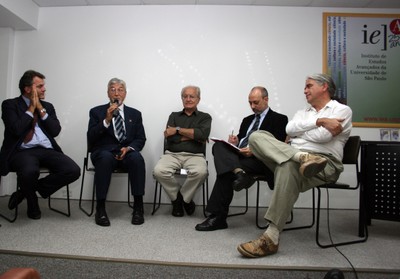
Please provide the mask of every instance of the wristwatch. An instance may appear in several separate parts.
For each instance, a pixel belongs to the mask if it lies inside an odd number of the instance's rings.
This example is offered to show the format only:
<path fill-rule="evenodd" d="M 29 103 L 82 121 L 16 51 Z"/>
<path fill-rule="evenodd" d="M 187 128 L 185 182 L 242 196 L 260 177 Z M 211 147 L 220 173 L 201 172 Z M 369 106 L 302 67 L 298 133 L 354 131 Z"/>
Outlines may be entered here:
<path fill-rule="evenodd" d="M 40 111 L 40 113 L 46 113 L 47 112 L 45 108 L 42 108 Z"/>
<path fill-rule="evenodd" d="M 180 129 L 179 125 L 177 128 L 176 126 L 176 133 L 179 133 Z"/>

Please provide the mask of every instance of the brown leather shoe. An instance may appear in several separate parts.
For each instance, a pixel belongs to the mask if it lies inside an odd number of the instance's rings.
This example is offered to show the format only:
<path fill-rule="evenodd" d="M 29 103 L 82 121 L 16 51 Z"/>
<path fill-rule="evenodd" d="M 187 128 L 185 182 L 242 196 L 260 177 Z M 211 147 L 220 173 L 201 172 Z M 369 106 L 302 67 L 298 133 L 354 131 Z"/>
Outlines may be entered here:
<path fill-rule="evenodd" d="M 237 249 L 244 257 L 251 258 L 263 257 L 269 255 L 271 255 L 277 253 L 278 248 L 279 244 L 275 245 L 269 237 L 263 234 L 258 239 L 250 241 L 249 242 L 240 244 L 237 248 Z"/>
<path fill-rule="evenodd" d="M 316 155 L 308 153 L 300 156 L 300 169 L 299 167 L 300 174 L 307 178 L 310 178 L 314 176 L 320 172 L 324 169 L 327 163 L 327 159 L 323 157 Z"/>

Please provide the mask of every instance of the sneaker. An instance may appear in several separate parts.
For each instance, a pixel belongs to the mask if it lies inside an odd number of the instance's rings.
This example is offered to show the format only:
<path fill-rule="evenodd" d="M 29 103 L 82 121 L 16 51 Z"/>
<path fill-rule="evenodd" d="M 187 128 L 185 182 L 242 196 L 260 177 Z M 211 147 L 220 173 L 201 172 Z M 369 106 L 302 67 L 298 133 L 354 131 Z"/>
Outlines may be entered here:
<path fill-rule="evenodd" d="M 316 155 L 308 153 L 300 156 L 300 169 L 299 167 L 300 174 L 307 178 L 310 178 L 314 176 L 320 172 L 324 169 L 327 163 L 327 159 L 323 157 Z"/>
<path fill-rule="evenodd" d="M 249 242 L 240 244 L 237 248 L 237 249 L 244 257 L 251 258 L 263 257 L 269 255 L 271 255 L 277 253 L 278 248 L 279 244 L 275 245 L 271 239 L 267 236 L 263 234 L 258 239 L 250 241 Z"/>

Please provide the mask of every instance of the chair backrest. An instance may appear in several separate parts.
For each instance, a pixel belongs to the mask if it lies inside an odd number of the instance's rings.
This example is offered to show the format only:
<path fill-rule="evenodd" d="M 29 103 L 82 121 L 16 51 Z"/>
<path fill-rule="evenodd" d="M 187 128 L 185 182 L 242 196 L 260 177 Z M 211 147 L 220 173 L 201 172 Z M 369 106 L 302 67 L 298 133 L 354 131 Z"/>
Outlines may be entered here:
<path fill-rule="evenodd" d="M 347 141 L 344 147 L 344 152 L 342 162 L 344 164 L 357 164 L 358 162 L 358 158 L 361 142 L 361 138 L 358 136 L 350 136 Z"/>

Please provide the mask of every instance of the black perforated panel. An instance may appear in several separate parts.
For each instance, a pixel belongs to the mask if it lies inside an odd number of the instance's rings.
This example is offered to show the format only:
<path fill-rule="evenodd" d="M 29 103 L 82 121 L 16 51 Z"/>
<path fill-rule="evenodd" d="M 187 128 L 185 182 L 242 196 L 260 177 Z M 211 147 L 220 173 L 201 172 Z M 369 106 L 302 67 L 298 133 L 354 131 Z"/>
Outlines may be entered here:
<path fill-rule="evenodd" d="M 400 221 L 400 144 L 396 142 L 397 143 L 386 143 L 370 144 L 363 147 L 366 161 L 366 169 L 367 171 L 365 184 L 366 184 L 368 214 L 370 218 L 387 220 Z"/>

